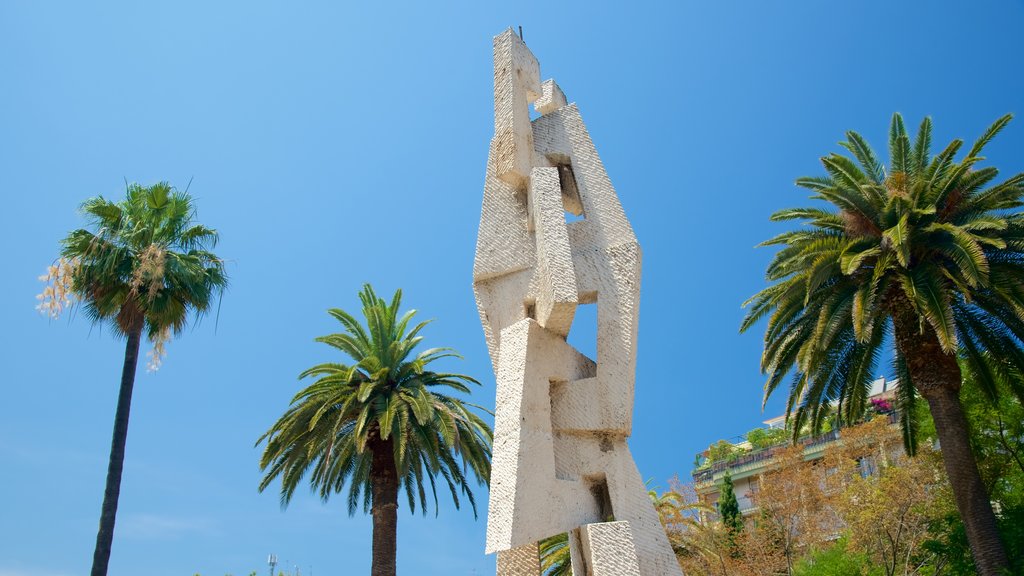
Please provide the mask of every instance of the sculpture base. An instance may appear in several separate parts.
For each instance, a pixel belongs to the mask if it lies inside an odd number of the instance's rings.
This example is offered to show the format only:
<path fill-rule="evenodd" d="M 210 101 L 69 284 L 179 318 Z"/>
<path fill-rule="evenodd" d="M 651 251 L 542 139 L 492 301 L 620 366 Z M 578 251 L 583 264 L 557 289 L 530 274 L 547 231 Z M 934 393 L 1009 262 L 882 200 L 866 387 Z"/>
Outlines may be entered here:
<path fill-rule="evenodd" d="M 573 573 L 585 576 L 640 576 L 639 562 L 632 532 L 628 521 L 585 524 L 568 535 Z M 498 553 L 497 576 L 541 576 L 541 570 L 538 545 L 534 543 Z"/>

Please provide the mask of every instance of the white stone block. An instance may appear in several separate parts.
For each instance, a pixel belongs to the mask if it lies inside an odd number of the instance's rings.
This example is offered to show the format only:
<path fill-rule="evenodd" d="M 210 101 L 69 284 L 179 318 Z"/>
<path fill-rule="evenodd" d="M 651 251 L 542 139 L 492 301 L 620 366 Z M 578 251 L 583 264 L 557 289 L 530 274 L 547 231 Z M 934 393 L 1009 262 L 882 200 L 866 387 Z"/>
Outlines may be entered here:
<path fill-rule="evenodd" d="M 578 302 L 578 291 L 559 185 L 559 177 L 557 168 L 534 168 L 531 172 L 529 197 L 536 238 L 537 252 L 537 269 L 539 282 L 535 313 L 539 324 L 549 330 L 564 337 L 568 335 Z"/>
<path fill-rule="evenodd" d="M 588 576 L 639 576 L 641 572 L 631 530 L 628 522 L 619 521 L 590 524 L 583 526 L 580 530 L 583 552 L 587 569 L 584 573 Z"/>
<path fill-rule="evenodd" d="M 520 188 L 525 185 L 532 167 L 533 141 L 530 127 L 529 104 L 541 96 L 539 65 L 537 60 L 523 42 L 510 28 L 494 39 L 495 72 L 494 79 L 495 101 L 495 126 L 494 145 L 496 174 L 498 178 Z"/>
<path fill-rule="evenodd" d="M 534 107 L 541 115 L 545 115 L 558 109 L 566 105 L 567 101 L 565 94 L 553 79 L 547 79 L 541 85 L 541 96 L 534 103 Z"/>

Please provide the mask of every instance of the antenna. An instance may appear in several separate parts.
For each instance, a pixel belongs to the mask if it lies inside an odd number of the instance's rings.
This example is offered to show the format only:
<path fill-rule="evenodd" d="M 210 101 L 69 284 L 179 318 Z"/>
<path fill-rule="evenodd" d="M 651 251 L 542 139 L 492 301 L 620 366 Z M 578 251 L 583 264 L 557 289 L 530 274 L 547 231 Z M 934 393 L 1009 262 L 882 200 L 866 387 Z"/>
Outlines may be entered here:
<path fill-rule="evenodd" d="M 523 41 L 524 40 L 523 35 L 523 29 L 521 25 L 519 27 L 518 25 L 518 30 L 521 41 Z"/>

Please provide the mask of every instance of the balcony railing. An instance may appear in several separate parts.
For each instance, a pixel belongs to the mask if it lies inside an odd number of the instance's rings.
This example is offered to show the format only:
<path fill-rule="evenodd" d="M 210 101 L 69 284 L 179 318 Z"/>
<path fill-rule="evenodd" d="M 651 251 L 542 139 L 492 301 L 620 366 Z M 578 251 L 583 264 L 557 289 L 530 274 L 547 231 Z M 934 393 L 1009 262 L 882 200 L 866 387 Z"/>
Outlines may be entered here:
<path fill-rule="evenodd" d="M 717 473 L 730 469 L 734 469 L 757 463 L 769 461 L 780 451 L 789 445 L 788 441 L 778 444 L 747 453 L 733 459 L 714 463 L 710 467 L 694 471 L 692 477 L 695 484 L 700 484 L 712 481 Z M 838 429 L 827 433 L 799 440 L 805 451 L 825 445 L 837 440 L 840 435 Z M 895 411 L 887 414 L 890 424 L 897 424 L 899 415 Z"/>
<path fill-rule="evenodd" d="M 714 463 L 709 467 L 692 473 L 693 480 L 697 484 L 708 482 L 713 480 L 715 474 L 729 469 L 733 469 L 771 460 L 777 453 L 787 447 L 789 443 L 782 443 L 744 454 L 734 459 Z M 839 437 L 838 429 L 824 434 L 799 440 L 805 450 L 833 442 Z"/>

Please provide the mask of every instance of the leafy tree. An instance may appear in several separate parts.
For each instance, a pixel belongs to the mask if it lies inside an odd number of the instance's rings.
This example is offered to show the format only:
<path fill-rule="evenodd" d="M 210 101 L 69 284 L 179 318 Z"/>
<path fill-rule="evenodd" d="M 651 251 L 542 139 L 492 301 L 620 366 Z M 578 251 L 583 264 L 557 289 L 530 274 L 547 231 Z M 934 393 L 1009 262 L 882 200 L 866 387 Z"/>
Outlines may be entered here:
<path fill-rule="evenodd" d="M 826 481 L 830 494 L 828 505 L 836 514 L 845 530 L 851 550 L 864 553 L 885 576 L 920 574 L 945 566 L 945 556 L 929 550 L 924 544 L 928 538 L 930 525 L 935 519 L 955 511 L 949 497 L 949 486 L 941 471 L 941 459 L 927 444 L 921 447 L 917 456 L 911 458 L 902 453 L 899 431 L 894 429 L 886 417 L 877 417 L 872 421 L 843 430 L 842 441 L 826 448 L 825 465 L 829 470 Z"/>
<path fill-rule="evenodd" d="M 798 179 L 796 184 L 814 191 L 812 198 L 831 203 L 831 209 L 805 208 L 783 210 L 772 215 L 773 221 L 806 220 L 810 227 L 783 233 L 763 244 L 781 247 L 765 273 L 771 285 L 750 299 L 741 332 L 768 317 L 761 369 L 766 373 L 765 400 L 793 372 L 786 413 L 795 416 L 797 431 L 805 420 L 817 429 L 832 402 L 838 400 L 840 423 L 856 422 L 864 412 L 877 360 L 889 334 L 895 345 L 896 368 L 902 384 L 897 388 L 908 450 L 915 451 L 913 406 L 921 396 L 928 403 L 941 443 L 944 462 L 980 574 L 995 575 L 1007 566 L 1007 558 L 970 443 L 965 416 L 958 395 L 962 381 L 958 355 L 983 377 L 980 383 L 987 393 L 996 394 L 994 381 L 1000 367 L 1024 364 L 1024 215 L 1018 211 L 1024 191 L 1024 173 L 991 186 L 999 171 L 993 167 L 977 168 L 982 149 L 1011 119 L 1010 114 L 994 122 L 958 162 L 955 157 L 963 142 L 955 140 L 937 155 L 931 157 L 931 120 L 925 117 L 912 144 L 899 114 L 895 114 L 889 131 L 890 165 L 888 173 L 861 135 L 850 131 L 842 144 L 854 157 L 832 154 L 821 159 L 828 175 Z"/>
<path fill-rule="evenodd" d="M 795 562 L 803 553 L 828 538 L 833 532 L 825 494 L 823 490 L 823 471 L 812 463 L 804 461 L 804 451 L 802 446 L 791 446 L 777 452 L 769 469 L 758 478 L 758 491 L 752 497 L 759 510 L 751 529 L 745 531 L 747 536 L 742 542 L 744 555 L 763 558 L 763 562 L 778 564 L 787 573 L 791 573 Z"/>
<path fill-rule="evenodd" d="M 223 261 L 211 252 L 217 241 L 217 231 L 194 222 L 195 208 L 189 195 L 163 182 L 150 186 L 128 185 L 126 199 L 116 202 L 98 196 L 82 203 L 81 210 L 91 221 L 91 228 L 72 231 L 62 241 L 61 259 L 41 279 L 49 283 L 40 296 L 39 310 L 54 318 L 68 306 L 80 305 L 90 320 L 109 326 L 114 334 L 127 339 L 99 528 L 91 572 L 92 576 L 105 576 L 110 558 L 122 473 L 133 389 L 141 339 L 145 335 L 155 346 L 150 365 L 155 369 L 159 365 L 164 345 L 172 333 L 179 334 L 186 326 L 190 316 L 201 317 L 228 285 Z"/>
<path fill-rule="evenodd" d="M 1010 366 L 998 371 L 1004 373 L 995 378 L 996 394 L 990 396 L 979 383 L 979 376 L 971 369 L 965 369 L 964 385 L 961 395 L 971 432 L 971 442 L 973 450 L 978 457 L 981 474 L 988 489 L 991 499 L 1003 509 L 1018 507 L 1024 508 L 1024 403 L 1011 392 L 1024 381 L 1023 366 Z M 934 421 L 927 421 L 929 435 L 935 438 Z"/>
<path fill-rule="evenodd" d="M 847 537 L 842 537 L 829 547 L 815 551 L 803 557 L 794 567 L 792 576 L 881 576 L 882 572 L 875 566 L 871 562 L 866 554 L 850 546 Z"/>
<path fill-rule="evenodd" d="M 971 371 L 966 370 L 961 396 L 971 432 L 972 449 L 978 456 L 981 475 L 993 501 L 1000 509 L 998 521 L 1014 573 L 1024 573 L 1024 404 L 1013 394 L 1011 381 L 1020 381 L 1023 377 L 1017 367 L 1012 367 L 1006 379 L 1000 378 L 996 384 L 1001 388 L 995 399 L 985 394 Z M 951 512 L 932 521 L 929 541 L 924 544 L 926 548 L 947 559 L 946 573 L 956 576 L 966 576 L 977 573 L 970 554 L 964 525 L 958 514 Z M 923 438 L 936 438 L 934 423 L 924 412 L 920 419 L 920 433 Z"/>
<path fill-rule="evenodd" d="M 737 498 L 734 491 L 734 485 L 730 474 L 727 470 L 724 476 L 718 504 L 719 513 L 723 523 L 732 539 L 743 529 L 743 520 L 741 515 Z"/>
<path fill-rule="evenodd" d="M 756 519 L 737 534 L 731 533 L 724 522 L 709 521 L 707 513 L 715 511 L 702 502 L 693 485 L 673 481 L 672 490 L 684 504 L 680 508 L 679 520 L 666 525 L 668 536 L 684 574 L 703 574 L 717 576 L 760 576 L 766 574 L 788 573 L 783 543 L 776 525 L 770 522 Z"/>
<path fill-rule="evenodd" d="M 290 407 L 256 443 L 267 443 L 259 464 L 266 473 L 259 486 L 261 492 L 280 477 L 282 505 L 287 505 L 306 474 L 310 474 L 310 483 L 324 501 L 348 485 L 347 503 L 350 516 L 361 506 L 373 516 L 372 575 L 394 576 L 396 569 L 398 491 L 404 487 L 410 510 L 415 513 L 417 501 L 425 514 L 428 485 L 437 508 L 436 476 L 440 476 L 447 485 L 457 509 L 460 504 L 459 493 L 465 495 L 476 515 L 476 505 L 465 470 L 469 469 L 481 485 L 489 479 L 492 433 L 485 421 L 468 408 L 483 408 L 437 390 L 450 389 L 466 395 L 477 381 L 466 375 L 429 371 L 428 366 L 438 359 L 458 355 L 447 348 L 434 348 L 413 354 L 422 337 L 417 335 L 430 321 L 421 322 L 407 331 L 415 310 L 398 317 L 402 291 L 397 291 L 390 303 L 378 297 L 367 283 L 360 294 L 366 326 L 340 308 L 328 311 L 346 330 L 315 339 L 343 351 L 354 363 L 323 363 L 307 369 L 299 377 L 316 379 L 293 398 Z"/>
<path fill-rule="evenodd" d="M 788 436 L 786 430 L 781 428 L 756 428 L 746 433 L 746 438 L 753 448 L 753 449 L 758 450 L 785 443 Z"/>

